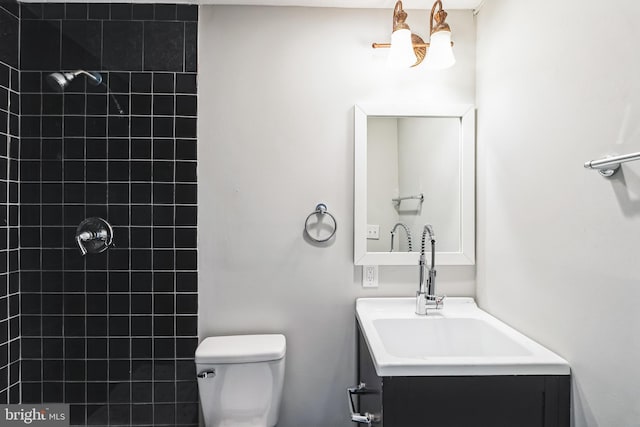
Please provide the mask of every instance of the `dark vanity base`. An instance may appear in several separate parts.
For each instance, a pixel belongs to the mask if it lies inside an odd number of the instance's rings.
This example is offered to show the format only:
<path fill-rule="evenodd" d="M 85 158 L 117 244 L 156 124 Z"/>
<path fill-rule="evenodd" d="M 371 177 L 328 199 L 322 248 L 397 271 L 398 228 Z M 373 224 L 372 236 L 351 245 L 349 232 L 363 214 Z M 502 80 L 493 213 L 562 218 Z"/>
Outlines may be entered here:
<path fill-rule="evenodd" d="M 365 383 L 371 393 L 359 395 L 360 413 L 374 413 L 380 420 L 373 425 L 389 427 L 568 427 L 570 422 L 570 376 L 527 375 L 523 376 L 444 376 L 422 377 L 378 377 L 365 341 L 358 326 L 358 380 Z"/>

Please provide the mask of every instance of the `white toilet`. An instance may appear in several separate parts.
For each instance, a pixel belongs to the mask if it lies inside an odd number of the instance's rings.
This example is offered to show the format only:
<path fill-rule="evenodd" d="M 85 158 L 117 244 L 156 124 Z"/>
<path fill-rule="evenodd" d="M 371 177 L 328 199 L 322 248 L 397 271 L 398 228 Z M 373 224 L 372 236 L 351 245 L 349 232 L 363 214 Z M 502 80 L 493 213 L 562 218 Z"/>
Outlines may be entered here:
<path fill-rule="evenodd" d="M 278 334 L 269 335 L 245 335 L 209 337 L 202 341 L 196 351 L 195 358 L 200 398 L 206 427 L 272 427 L 277 424 L 284 377 L 286 345 L 285 336 Z"/>

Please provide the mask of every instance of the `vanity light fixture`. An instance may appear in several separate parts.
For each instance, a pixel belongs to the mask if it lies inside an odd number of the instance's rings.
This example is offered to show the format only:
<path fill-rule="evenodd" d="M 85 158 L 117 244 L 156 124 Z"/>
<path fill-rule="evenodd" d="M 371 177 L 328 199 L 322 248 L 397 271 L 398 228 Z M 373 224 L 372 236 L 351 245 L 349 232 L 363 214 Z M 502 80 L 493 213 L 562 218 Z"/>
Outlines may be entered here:
<path fill-rule="evenodd" d="M 417 66 L 424 60 L 428 69 L 444 69 L 453 66 L 455 62 L 452 46 L 450 26 L 445 21 L 448 13 L 443 9 L 442 0 L 437 0 L 432 7 L 430 17 L 430 42 L 426 44 L 420 36 L 413 34 L 406 23 L 407 13 L 403 10 L 402 1 L 398 0 L 395 5 L 393 15 L 393 28 L 391 38 L 391 43 L 373 43 L 372 48 L 391 48 L 388 60 L 390 65 L 394 67 L 410 67 Z"/>

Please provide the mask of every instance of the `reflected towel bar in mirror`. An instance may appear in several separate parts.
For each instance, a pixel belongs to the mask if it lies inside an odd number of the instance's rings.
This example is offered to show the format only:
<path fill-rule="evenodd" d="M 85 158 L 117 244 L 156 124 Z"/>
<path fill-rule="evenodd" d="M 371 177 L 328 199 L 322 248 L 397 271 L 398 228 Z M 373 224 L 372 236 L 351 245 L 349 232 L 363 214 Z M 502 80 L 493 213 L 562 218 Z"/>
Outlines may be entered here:
<path fill-rule="evenodd" d="M 408 196 L 404 197 L 393 198 L 392 201 L 395 202 L 396 206 L 399 207 L 401 203 L 401 201 L 406 200 L 419 200 L 420 204 L 424 202 L 424 195 L 425 194 L 421 193 L 417 195 Z"/>

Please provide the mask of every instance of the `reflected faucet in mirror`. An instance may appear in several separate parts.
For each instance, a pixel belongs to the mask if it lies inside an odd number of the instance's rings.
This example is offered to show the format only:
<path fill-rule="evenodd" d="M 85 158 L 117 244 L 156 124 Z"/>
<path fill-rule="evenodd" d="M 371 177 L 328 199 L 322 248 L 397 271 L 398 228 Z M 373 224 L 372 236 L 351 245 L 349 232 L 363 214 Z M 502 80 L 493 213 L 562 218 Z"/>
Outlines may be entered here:
<path fill-rule="evenodd" d="M 436 275 L 435 264 L 435 246 L 436 240 L 433 228 L 430 224 L 424 225 L 421 242 L 421 249 L 419 261 L 419 289 L 416 294 L 416 315 L 427 315 L 427 308 L 432 308 L 439 309 L 443 307 L 445 297 L 436 295 L 435 280 Z M 426 240 L 428 234 L 431 247 L 431 261 L 427 272 L 426 258 L 425 254 L 426 250 Z"/>
<path fill-rule="evenodd" d="M 407 240 L 407 250 L 408 252 L 412 252 L 412 238 L 411 233 L 409 228 L 406 224 L 399 222 L 400 223 L 396 223 L 391 231 L 391 237 L 390 241 L 391 243 L 390 252 L 394 252 L 394 241 L 397 229 L 402 227 L 405 231 L 406 236 Z"/>

